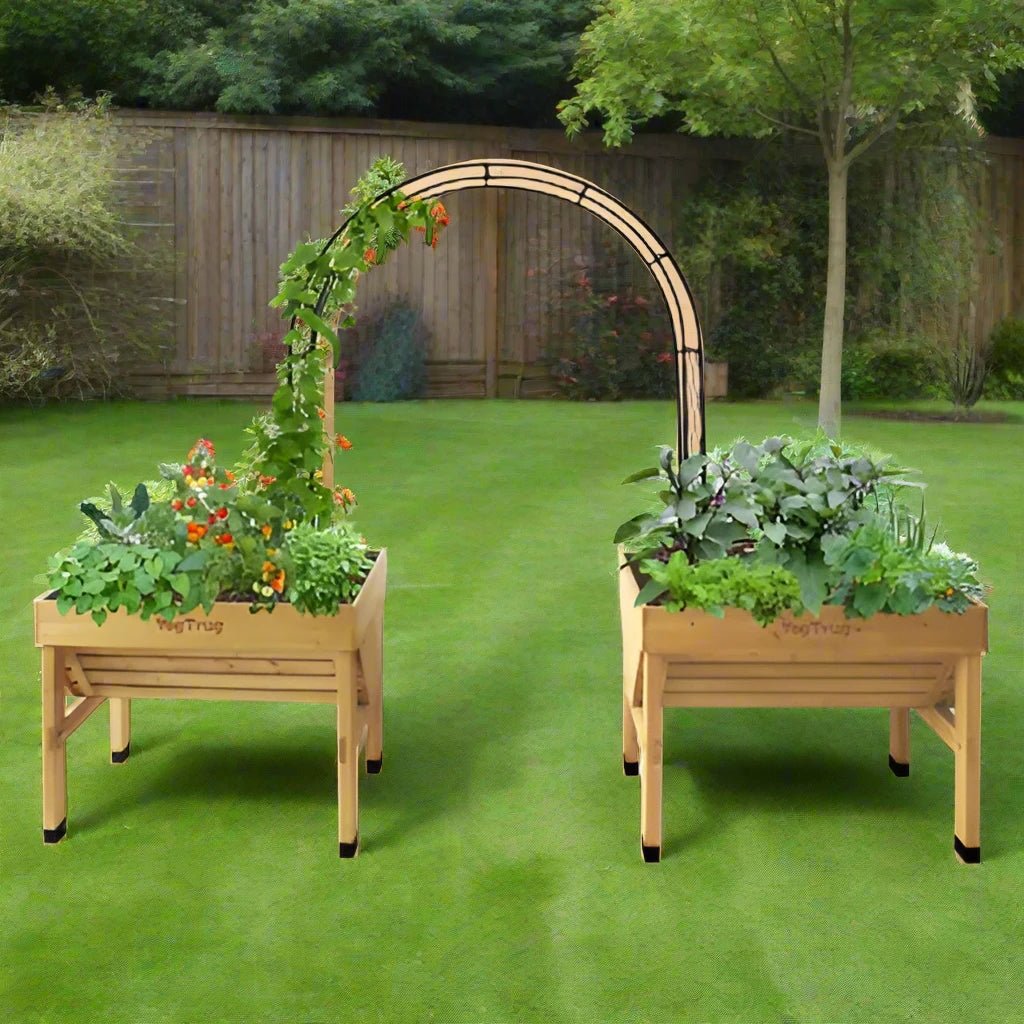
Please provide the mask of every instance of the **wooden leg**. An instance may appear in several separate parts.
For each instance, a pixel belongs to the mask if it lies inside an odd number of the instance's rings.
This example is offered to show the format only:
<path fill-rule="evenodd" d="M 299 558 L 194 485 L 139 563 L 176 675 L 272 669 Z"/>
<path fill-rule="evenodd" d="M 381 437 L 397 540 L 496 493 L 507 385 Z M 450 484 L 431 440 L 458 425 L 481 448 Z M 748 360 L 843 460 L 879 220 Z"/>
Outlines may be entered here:
<path fill-rule="evenodd" d="M 64 717 L 64 661 L 62 648 L 46 646 L 42 650 L 42 773 L 43 797 L 43 835 L 45 843 L 57 843 L 66 835 L 67 817 L 66 742 L 60 735 Z"/>
<path fill-rule="evenodd" d="M 354 657 L 344 657 L 336 659 L 337 704 L 337 766 L 339 821 L 338 825 L 339 857 L 354 857 L 358 851 L 358 769 L 359 743 L 357 709 L 358 693 Z"/>
<path fill-rule="evenodd" d="M 109 699 L 110 711 L 110 747 L 112 763 L 123 763 L 128 759 L 130 748 L 131 718 L 131 701 L 127 698 L 113 698 Z"/>
<path fill-rule="evenodd" d="M 631 695 L 624 691 L 622 698 L 622 745 L 623 771 L 626 776 L 636 776 L 639 772 L 639 743 L 631 707 Z"/>
<path fill-rule="evenodd" d="M 641 803 L 641 843 L 644 860 L 648 862 L 660 861 L 662 840 L 663 707 L 663 694 L 666 671 L 665 659 L 644 654 L 643 701 L 643 723 L 640 747 Z"/>
<path fill-rule="evenodd" d="M 381 772 L 383 755 L 383 618 L 379 617 L 369 627 L 360 651 L 360 656 L 364 677 L 369 699 L 367 736 L 365 753 L 366 769 L 369 774 L 375 774 Z"/>
<path fill-rule="evenodd" d="M 955 754 L 955 821 L 954 850 L 963 863 L 979 863 L 981 859 L 980 840 L 980 753 L 981 731 L 981 656 L 971 656 L 958 661 L 955 674 L 955 728 L 958 744 Z"/>
<path fill-rule="evenodd" d="M 889 767 L 896 776 L 901 777 L 910 776 L 910 710 L 906 708 L 891 708 L 890 713 L 890 738 Z"/>

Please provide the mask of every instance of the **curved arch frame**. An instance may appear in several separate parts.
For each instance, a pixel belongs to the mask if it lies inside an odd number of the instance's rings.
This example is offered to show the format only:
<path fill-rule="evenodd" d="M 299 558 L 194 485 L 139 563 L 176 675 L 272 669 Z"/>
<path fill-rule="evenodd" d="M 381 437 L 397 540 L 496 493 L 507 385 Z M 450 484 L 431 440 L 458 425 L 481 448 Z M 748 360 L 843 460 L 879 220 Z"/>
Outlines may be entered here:
<path fill-rule="evenodd" d="M 472 188 L 500 187 L 546 194 L 566 200 L 584 209 L 615 229 L 640 257 L 657 284 L 669 312 L 672 327 L 677 411 L 676 450 L 680 461 L 693 453 L 706 451 L 703 338 L 693 296 L 676 260 L 655 232 L 613 195 L 586 179 L 551 167 L 527 161 L 496 158 L 471 160 L 448 165 L 411 177 L 379 194 L 370 205 L 377 205 L 397 193 L 435 197 Z M 322 288 L 315 308 L 322 314 L 332 284 L 329 279 Z M 324 252 L 345 232 L 351 216 L 326 241 Z"/>

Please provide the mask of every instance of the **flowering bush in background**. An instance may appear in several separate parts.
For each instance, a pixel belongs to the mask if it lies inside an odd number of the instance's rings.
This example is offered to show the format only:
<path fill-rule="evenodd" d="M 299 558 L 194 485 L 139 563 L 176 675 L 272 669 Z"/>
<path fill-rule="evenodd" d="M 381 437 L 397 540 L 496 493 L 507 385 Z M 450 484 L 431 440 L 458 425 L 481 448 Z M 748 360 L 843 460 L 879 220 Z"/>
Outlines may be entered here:
<path fill-rule="evenodd" d="M 554 367 L 555 380 L 561 392 L 571 399 L 666 398 L 674 393 L 670 330 L 662 303 L 650 299 L 633 286 L 618 288 L 595 286 L 587 267 L 573 272 L 564 299 L 570 314 L 569 351 L 557 360 Z"/>

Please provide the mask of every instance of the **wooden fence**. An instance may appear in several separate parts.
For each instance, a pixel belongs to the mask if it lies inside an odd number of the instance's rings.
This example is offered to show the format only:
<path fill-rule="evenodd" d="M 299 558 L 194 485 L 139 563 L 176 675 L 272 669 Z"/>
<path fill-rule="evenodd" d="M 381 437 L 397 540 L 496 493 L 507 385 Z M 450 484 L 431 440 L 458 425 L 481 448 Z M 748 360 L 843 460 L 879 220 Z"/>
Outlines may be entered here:
<path fill-rule="evenodd" d="M 358 177 L 377 155 L 392 154 L 412 174 L 454 161 L 498 155 L 550 164 L 592 179 L 625 201 L 671 245 L 673 216 L 688 188 L 717 162 L 743 160 L 750 150 L 745 144 L 670 136 L 641 137 L 621 152 L 607 151 L 594 135 L 570 142 L 561 132 L 336 119 L 233 117 L 220 115 L 132 112 L 119 115 L 126 156 L 125 200 L 133 220 L 174 248 L 176 270 L 166 288 L 175 308 L 174 333 L 158 363 L 140 369 L 134 378 L 142 393 L 243 396 L 267 394 L 273 387 L 271 343 L 282 334 L 282 322 L 266 304 L 275 292 L 279 264 L 300 239 L 329 234 Z M 569 326 L 561 294 L 574 273 L 598 256 L 627 264 L 638 285 L 647 275 L 617 234 L 579 209 L 538 194 L 481 190 L 450 196 L 451 224 L 437 252 L 412 244 L 361 284 L 358 316 L 365 322 L 399 297 L 421 312 L 429 333 L 429 395 L 541 394 L 551 387 L 543 360 L 559 353 Z M 993 139 L 984 192 L 1002 241 L 999 252 L 983 254 L 976 322 L 982 332 L 1007 313 L 1024 310 L 1024 143 Z"/>

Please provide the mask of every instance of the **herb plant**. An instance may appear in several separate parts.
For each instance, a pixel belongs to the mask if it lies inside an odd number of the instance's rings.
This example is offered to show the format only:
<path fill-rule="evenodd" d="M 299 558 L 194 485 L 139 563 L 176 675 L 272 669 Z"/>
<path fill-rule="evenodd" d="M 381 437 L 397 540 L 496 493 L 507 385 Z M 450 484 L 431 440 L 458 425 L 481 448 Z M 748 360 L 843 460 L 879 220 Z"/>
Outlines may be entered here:
<path fill-rule="evenodd" d="M 645 604 L 663 597 L 662 605 L 672 612 L 692 607 L 722 618 L 726 607 L 746 609 L 758 623 L 765 626 L 786 611 L 801 612 L 800 588 L 795 576 L 780 566 L 765 565 L 739 558 L 721 558 L 691 565 L 683 552 L 677 551 L 666 561 L 646 560 L 640 568 L 651 578 L 640 593 Z"/>
<path fill-rule="evenodd" d="M 288 590 L 288 598 L 298 610 L 312 614 L 332 614 L 336 611 L 339 600 L 349 602 L 355 597 L 363 580 L 372 566 L 365 541 L 350 523 L 342 523 L 325 530 L 319 530 L 308 524 L 300 524 L 290 532 L 287 542 L 287 553 L 291 563 L 291 583 Z"/>

